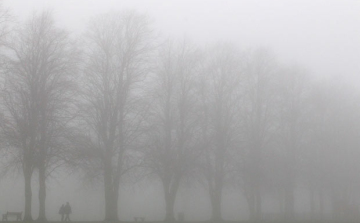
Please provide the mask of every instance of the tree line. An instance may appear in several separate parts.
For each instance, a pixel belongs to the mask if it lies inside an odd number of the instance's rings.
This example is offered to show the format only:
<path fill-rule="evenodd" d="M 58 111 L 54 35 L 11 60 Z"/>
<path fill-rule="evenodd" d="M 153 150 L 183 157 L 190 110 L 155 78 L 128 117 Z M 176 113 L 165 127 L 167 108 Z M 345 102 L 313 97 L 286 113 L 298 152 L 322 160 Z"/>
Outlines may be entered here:
<path fill-rule="evenodd" d="M 174 206 L 178 191 L 186 181 L 203 186 L 208 192 L 213 220 L 222 220 L 222 190 L 230 185 L 243 193 L 249 208 L 250 219 L 261 220 L 263 197 L 269 193 L 275 194 L 278 200 L 279 210 L 287 219 L 294 219 L 296 212 L 296 199 L 295 192 L 300 186 L 309 192 L 310 210 L 313 215 L 323 214 L 326 200 L 331 200 L 333 217 L 349 217 L 357 201 L 356 196 L 359 179 L 358 174 L 360 111 L 358 104 L 358 92 L 338 80 L 326 79 L 318 80 L 301 66 L 281 64 L 271 51 L 263 48 L 253 49 L 242 49 L 231 43 L 215 43 L 203 48 L 189 41 L 164 40 L 155 33 L 147 16 L 134 12 L 107 13 L 92 18 L 83 34 L 77 37 L 57 26 L 50 12 L 36 13 L 25 22 L 12 25 L 11 17 L 3 10 L 1 26 L 1 57 L 0 140 L 4 172 L 20 171 L 24 178 L 25 197 L 24 220 L 31 221 L 32 188 L 31 183 L 34 173 L 38 175 L 39 205 L 38 220 L 46 221 L 46 182 L 59 170 L 69 169 L 78 171 L 89 179 L 103 182 L 105 205 L 105 221 L 118 221 L 119 188 L 124 177 L 140 179 L 152 177 L 161 181 L 166 209 L 165 221 L 175 220 Z"/>

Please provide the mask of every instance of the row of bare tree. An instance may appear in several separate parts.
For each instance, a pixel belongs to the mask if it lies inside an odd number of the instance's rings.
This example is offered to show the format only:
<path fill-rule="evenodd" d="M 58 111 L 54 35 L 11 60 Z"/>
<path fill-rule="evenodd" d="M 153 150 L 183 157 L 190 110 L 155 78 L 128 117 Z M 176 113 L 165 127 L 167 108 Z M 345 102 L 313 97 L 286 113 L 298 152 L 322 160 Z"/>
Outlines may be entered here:
<path fill-rule="evenodd" d="M 261 218 L 263 194 L 271 192 L 279 195 L 279 211 L 289 218 L 293 218 L 296 212 L 294 194 L 299 185 L 309 189 L 311 211 L 323 213 L 325 196 L 332 198 L 333 213 L 338 216 L 347 215 L 347 210 L 359 181 L 358 173 L 360 110 L 356 103 L 357 95 L 349 88 L 341 88 L 339 84 L 331 81 L 321 82 L 313 80 L 306 70 L 293 66 L 282 66 L 269 51 L 263 49 L 242 50 L 231 44 L 217 44 L 204 49 L 188 42 L 162 41 L 154 33 L 147 17 L 133 12 L 110 13 L 93 18 L 85 34 L 75 39 L 64 30 L 56 26 L 50 12 L 33 15 L 27 22 L 14 26 L 6 25 L 8 17 L 4 17 L 2 38 L 0 118 L 1 150 L 5 164 L 3 170 L 18 169 L 23 171 L 25 186 L 25 221 L 32 220 L 31 209 L 32 192 L 31 183 L 34 172 L 38 172 L 39 190 L 39 213 L 38 220 L 45 221 L 46 180 L 62 167 L 80 170 L 90 179 L 99 179 L 104 184 L 105 208 L 105 221 L 118 220 L 118 195 L 122 180 L 127 175 L 137 178 L 156 177 L 163 185 L 166 208 L 165 220 L 174 221 L 174 205 L 178 191 L 185 181 L 197 182 L 208 190 L 214 220 L 221 220 L 222 192 L 225 186 L 234 185 L 245 194 L 251 219 Z"/>

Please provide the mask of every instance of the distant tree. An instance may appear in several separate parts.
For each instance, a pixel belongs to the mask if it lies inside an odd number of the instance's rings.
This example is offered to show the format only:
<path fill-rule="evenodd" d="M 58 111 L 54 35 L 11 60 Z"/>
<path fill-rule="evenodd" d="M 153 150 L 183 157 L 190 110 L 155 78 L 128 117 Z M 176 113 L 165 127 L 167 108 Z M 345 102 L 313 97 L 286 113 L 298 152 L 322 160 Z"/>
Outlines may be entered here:
<path fill-rule="evenodd" d="M 2 48 L 5 44 L 6 45 L 8 39 L 7 38 L 11 32 L 12 31 L 11 26 L 12 25 L 14 20 L 12 15 L 8 9 L 3 5 L 3 1 L 0 1 L 0 45 Z"/>
<path fill-rule="evenodd" d="M 240 150 L 241 162 L 238 170 L 239 170 L 244 182 L 244 191 L 249 205 L 250 219 L 254 220 L 261 218 L 262 212 L 262 192 L 265 181 L 265 163 L 266 151 L 268 151 L 272 142 L 273 145 L 274 135 L 274 129 L 278 127 L 276 114 L 278 103 L 277 99 L 279 83 L 278 66 L 274 56 L 270 51 L 262 48 L 248 52 L 244 77 L 242 105 L 239 111 L 241 116 L 243 142 Z"/>
<path fill-rule="evenodd" d="M 308 105 L 310 109 L 308 116 L 311 123 L 308 130 L 311 133 L 309 137 L 309 144 L 303 152 L 302 157 L 304 162 L 302 167 L 304 176 L 303 177 L 305 185 L 308 186 L 310 205 L 310 216 L 314 218 L 316 213 L 322 215 L 324 208 L 324 198 L 323 194 L 326 184 L 330 186 L 331 181 L 327 176 L 326 172 L 328 172 L 326 163 L 328 158 L 326 152 L 331 144 L 331 140 L 327 139 L 330 124 L 329 120 L 331 112 L 331 94 L 329 83 L 323 79 L 320 84 L 315 82 L 310 90 Z M 316 198 L 318 194 L 318 203 Z"/>
<path fill-rule="evenodd" d="M 310 125 L 309 103 L 310 81 L 308 73 L 303 69 L 296 67 L 291 67 L 289 68 L 285 68 L 281 73 L 281 81 L 279 87 L 279 127 L 278 131 L 279 143 L 279 147 L 283 149 L 285 161 L 284 192 L 284 197 L 285 217 L 293 220 L 295 212 L 295 197 L 294 192 L 301 165 L 301 160 L 304 149 L 308 146 Z"/>
<path fill-rule="evenodd" d="M 139 115 L 139 101 L 143 96 L 141 92 L 141 83 L 149 72 L 148 65 L 152 43 L 152 33 L 149 22 L 146 16 L 132 12 L 123 12 L 119 13 L 106 14 L 93 18 L 85 35 L 86 49 L 86 60 L 83 78 L 81 85 L 83 89 L 81 108 L 83 136 L 87 140 L 78 140 L 86 143 L 83 147 L 83 158 L 89 158 L 87 170 L 92 174 L 99 175 L 104 183 L 105 201 L 105 221 L 118 221 L 118 197 L 121 177 L 128 168 L 129 152 L 132 141 L 138 136 L 137 127 L 141 121 Z"/>
<path fill-rule="evenodd" d="M 63 30 L 56 27 L 50 12 L 44 12 L 33 16 L 17 30 L 8 45 L 8 51 L 6 55 L 6 68 L 4 74 L 4 85 L 2 89 L 2 101 L 1 105 L 4 119 L 1 125 L 1 130 L 8 149 L 17 149 L 17 152 L 12 152 L 15 156 L 12 160 L 14 164 L 21 164 L 25 181 L 25 211 L 24 220 L 31 221 L 31 201 L 32 197 L 31 180 L 35 168 L 39 171 L 39 220 L 46 220 L 45 211 L 46 186 L 45 181 L 50 170 L 58 164 L 56 160 L 61 152 L 68 124 L 72 117 L 72 97 L 75 88 L 74 83 L 78 52 L 70 40 L 67 33 Z"/>
<path fill-rule="evenodd" d="M 311 212 L 321 216 L 325 213 L 326 195 L 332 203 L 332 214 L 335 219 L 349 220 L 353 220 L 356 213 L 348 213 L 357 208 L 355 203 L 357 203 L 356 196 L 360 181 L 357 173 L 360 167 L 358 162 L 359 156 L 358 149 L 360 141 L 358 135 L 360 131 L 360 125 L 359 106 L 357 102 L 359 98 L 358 92 L 350 86 L 345 84 L 340 80 L 324 80 L 320 83 L 316 83 L 311 93 L 312 132 L 310 148 L 307 152 L 306 178 L 309 186 Z"/>
<path fill-rule="evenodd" d="M 166 211 L 165 221 L 174 221 L 174 206 L 178 190 L 181 182 L 194 168 L 199 151 L 196 147 L 197 131 L 197 119 L 196 112 L 197 102 L 195 78 L 200 68 L 201 57 L 200 52 L 197 48 L 186 42 L 179 44 L 168 42 L 159 50 L 159 56 L 157 59 L 157 64 L 149 84 L 151 85 L 150 96 L 151 105 L 150 114 L 148 118 L 149 129 L 148 138 L 148 143 L 144 151 L 144 166 L 154 175 L 160 178 L 163 186 Z"/>
<path fill-rule="evenodd" d="M 13 23 L 13 18 L 9 11 L 3 6 L 3 1 L 0 1 L 0 46 L 1 54 L 0 52 L 1 57 L 0 58 L 0 71 L 3 73 L 5 69 L 5 64 L 6 58 L 5 60 L 6 50 L 6 46 L 8 43 L 11 32 L 12 31 L 11 26 Z M 1 87 L 3 86 L 4 82 L 4 76 L 2 73 L 0 76 L 0 81 Z M 3 118 L 4 115 L 2 110 L 0 110 L 0 118 Z M 2 144 L 1 143 L 5 143 L 6 146 L 6 144 L 0 136 L 0 146 Z"/>
<path fill-rule="evenodd" d="M 241 53 L 237 48 L 230 44 L 219 44 L 208 50 L 203 75 L 200 76 L 199 95 L 200 121 L 202 146 L 204 150 L 202 157 L 203 173 L 207 183 L 212 209 L 212 220 L 222 220 L 221 212 L 222 192 L 227 174 L 228 174 L 230 151 L 236 147 L 236 143 L 239 137 L 238 133 L 239 121 L 238 112 L 241 105 L 240 96 L 241 98 L 241 80 L 243 72 Z"/>

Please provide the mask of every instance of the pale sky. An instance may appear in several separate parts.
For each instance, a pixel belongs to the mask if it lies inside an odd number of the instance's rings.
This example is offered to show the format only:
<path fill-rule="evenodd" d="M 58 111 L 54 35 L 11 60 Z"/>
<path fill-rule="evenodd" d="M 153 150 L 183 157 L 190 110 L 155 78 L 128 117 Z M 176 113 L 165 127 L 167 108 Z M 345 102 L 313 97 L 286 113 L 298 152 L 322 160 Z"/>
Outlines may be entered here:
<path fill-rule="evenodd" d="M 4 5 L 10 8 L 14 14 L 21 19 L 25 19 L 34 11 L 40 11 L 44 9 L 52 9 L 59 24 L 79 34 L 86 26 L 88 19 L 92 16 L 104 12 L 128 9 L 134 9 L 139 12 L 148 14 L 154 21 L 154 28 L 165 36 L 184 38 L 190 39 L 198 43 L 210 43 L 220 41 L 231 41 L 243 48 L 267 47 L 273 50 L 278 57 L 280 61 L 298 64 L 307 68 L 312 73 L 323 76 L 336 75 L 342 75 L 353 79 L 360 75 L 360 0 L 354 0 L 227 0 L 30 0 L 4 0 Z"/>
<path fill-rule="evenodd" d="M 4 6 L 9 8 L 21 21 L 30 16 L 33 11 L 52 9 L 57 23 L 80 35 L 86 27 L 87 22 L 91 16 L 111 11 L 130 10 L 134 9 L 141 13 L 147 13 L 154 21 L 154 28 L 165 36 L 191 39 L 196 43 L 203 45 L 219 41 L 226 41 L 233 42 L 243 49 L 259 47 L 267 47 L 273 50 L 281 62 L 300 64 L 315 75 L 323 76 L 340 75 L 360 88 L 360 0 L 236 0 L 3 0 Z M 80 187 L 74 179 L 60 185 L 52 183 L 48 195 L 48 213 L 51 219 L 58 219 L 58 206 L 67 199 L 74 207 L 74 219 L 95 219 L 102 214 L 103 209 L 95 205 L 103 202 L 102 190 L 98 193 L 88 192 L 78 192 Z M 155 220 L 162 215 L 162 207 L 146 204 L 140 199 L 136 200 L 128 198 L 129 203 L 123 204 L 122 211 L 126 213 L 124 219 L 130 220 L 140 212 L 150 207 L 152 216 L 147 216 L 147 219 Z M 0 210 L 16 209 L 21 201 L 12 199 L 5 202 L 5 195 L 13 193 L 13 198 L 19 190 L 14 190 L 14 186 L 1 184 L 0 189 L 4 192 L 0 197 Z M 234 204 L 224 212 L 233 213 L 233 219 L 238 219 L 245 208 L 239 208 L 241 197 L 232 196 Z M 207 202 L 199 200 L 199 196 L 189 197 L 187 201 L 180 200 L 178 205 L 185 210 L 190 212 L 195 205 L 200 206 L 194 201 Z M 141 198 L 145 197 L 150 202 L 161 203 L 161 192 L 152 191 L 147 188 Z M 87 206 L 76 205 L 84 197 L 82 193 L 86 194 L 86 200 Z M 193 216 L 203 216 L 202 209 L 197 208 Z M 131 193 L 127 192 L 120 196 L 131 197 Z M 189 207 L 181 207 L 182 203 L 190 203 Z M 36 190 L 33 196 L 37 203 Z M 77 193 L 72 194 L 75 186 Z M 17 199 L 24 199 L 18 195 Z M 204 206 L 204 213 L 208 207 Z M 19 187 L 23 184 L 15 184 Z M 81 216 L 86 212 L 87 216 Z"/>

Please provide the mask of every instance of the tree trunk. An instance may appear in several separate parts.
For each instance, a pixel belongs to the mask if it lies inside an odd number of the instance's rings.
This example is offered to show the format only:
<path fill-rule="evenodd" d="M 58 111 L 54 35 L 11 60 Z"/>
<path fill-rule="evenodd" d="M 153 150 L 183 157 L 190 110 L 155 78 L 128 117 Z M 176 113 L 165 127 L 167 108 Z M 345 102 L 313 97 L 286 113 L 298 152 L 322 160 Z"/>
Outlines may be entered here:
<path fill-rule="evenodd" d="M 256 205 L 255 203 L 256 210 L 256 214 L 255 216 L 256 220 L 261 220 L 262 218 L 262 205 L 261 190 L 259 185 L 257 183 L 255 194 L 256 197 L 255 198 Z"/>
<path fill-rule="evenodd" d="M 310 210 L 311 218 L 315 218 L 315 202 L 314 193 L 314 189 L 311 185 L 310 190 Z"/>
<path fill-rule="evenodd" d="M 262 206 L 261 195 L 259 190 L 255 185 L 253 181 L 250 190 L 246 193 L 248 193 L 246 196 L 247 201 L 249 210 L 249 220 L 252 221 L 257 221 L 261 219 L 262 211 Z"/>
<path fill-rule="evenodd" d="M 167 222 L 174 222 L 175 220 L 174 212 L 174 208 L 176 197 L 177 192 L 179 184 L 179 179 L 175 180 L 171 185 L 171 181 L 166 179 L 165 181 L 163 178 L 164 197 L 166 209 L 166 212 L 164 221 Z"/>
<path fill-rule="evenodd" d="M 117 197 L 119 197 L 114 194 L 116 193 L 115 191 L 111 191 L 109 194 L 113 195 L 107 198 L 109 199 L 106 201 L 107 207 L 105 219 L 105 221 L 119 221 L 118 214 L 118 206 Z"/>
<path fill-rule="evenodd" d="M 292 124 L 290 128 L 291 136 L 291 146 L 288 148 L 289 150 L 287 154 L 286 168 L 285 173 L 286 173 L 285 178 L 286 176 L 285 183 L 285 219 L 288 220 L 294 220 L 295 216 L 294 193 L 296 170 L 294 166 L 295 164 L 296 166 L 296 156 L 295 152 L 297 143 L 296 144 L 295 124 Z"/>
<path fill-rule="evenodd" d="M 175 221 L 174 213 L 174 209 L 175 197 L 174 195 L 168 192 L 165 192 L 165 197 L 166 211 L 165 222 L 171 222 Z"/>
<path fill-rule="evenodd" d="M 38 221 L 43 221 L 41 222 L 47 221 L 45 208 L 46 208 L 45 204 L 46 196 L 46 182 L 45 167 L 44 165 L 40 165 L 39 168 L 39 212 Z"/>
<path fill-rule="evenodd" d="M 294 197 L 293 186 L 291 182 L 289 182 L 286 188 L 285 189 L 285 219 L 288 220 L 293 220 L 294 218 Z M 290 181 L 292 180 L 288 180 Z"/>
<path fill-rule="evenodd" d="M 218 138 L 217 146 L 215 154 L 215 165 L 213 182 L 209 183 L 213 183 L 213 187 L 212 187 L 208 189 L 212 189 L 212 191 L 210 191 L 211 200 L 212 204 L 212 220 L 217 222 L 222 221 L 221 206 L 222 198 L 222 194 L 224 175 L 224 170 L 225 150 L 224 135 L 221 133 L 217 133 L 220 134 L 216 137 Z"/>
<path fill-rule="evenodd" d="M 25 200 L 24 217 L 23 221 L 32 221 L 31 205 L 32 201 L 32 194 L 31 183 L 32 171 L 30 167 L 26 168 L 25 166 L 23 172 L 24 172 L 25 188 Z"/>
<path fill-rule="evenodd" d="M 331 194 L 332 210 L 332 216 L 333 220 L 339 220 L 341 217 L 341 200 L 338 189 L 332 188 Z"/>
<path fill-rule="evenodd" d="M 255 219 L 255 199 L 253 187 L 246 196 L 249 210 L 249 219 L 250 221 L 254 221 Z"/>
<path fill-rule="evenodd" d="M 279 193 L 279 212 L 283 217 L 283 215 L 285 212 L 284 195 L 282 190 L 280 190 Z"/>
<path fill-rule="evenodd" d="M 260 130 L 256 130 L 254 134 L 252 149 L 250 156 L 250 160 L 251 160 L 250 166 L 251 172 L 249 172 L 250 176 L 250 184 L 252 188 L 251 190 L 253 195 L 254 205 L 253 203 L 254 209 L 252 220 L 260 221 L 262 217 L 262 206 L 261 189 L 261 185 L 263 177 L 261 165 L 262 165 L 262 151 L 260 143 L 261 143 L 260 136 L 258 135 L 259 131 Z"/>
<path fill-rule="evenodd" d="M 222 220 L 221 209 L 221 192 L 222 192 L 220 188 L 216 188 L 211 192 L 210 193 L 212 209 L 212 220 L 216 222 Z"/>
<path fill-rule="evenodd" d="M 117 203 L 118 193 L 119 192 L 114 190 L 113 183 L 112 170 L 110 165 L 108 165 L 112 163 L 107 162 L 106 164 L 105 162 L 104 175 L 104 183 L 105 203 L 105 221 L 117 221 L 119 220 L 118 215 L 118 207 L 117 209 L 118 204 Z"/>
<path fill-rule="evenodd" d="M 324 197 L 322 188 L 320 186 L 319 191 L 319 217 L 322 218 L 323 218 L 324 201 Z"/>

